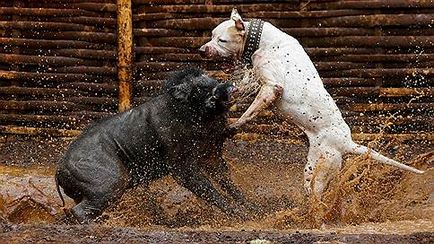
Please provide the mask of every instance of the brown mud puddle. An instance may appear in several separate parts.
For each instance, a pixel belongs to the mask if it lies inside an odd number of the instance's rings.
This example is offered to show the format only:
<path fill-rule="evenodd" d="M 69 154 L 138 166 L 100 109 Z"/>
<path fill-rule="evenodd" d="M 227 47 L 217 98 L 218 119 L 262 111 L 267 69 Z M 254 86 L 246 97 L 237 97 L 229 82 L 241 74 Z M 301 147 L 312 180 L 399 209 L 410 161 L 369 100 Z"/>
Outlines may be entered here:
<path fill-rule="evenodd" d="M 263 212 L 244 222 L 236 221 L 198 199 L 188 191 L 178 185 L 169 177 L 156 181 L 146 188 L 141 187 L 128 191 L 117 205 L 107 210 L 97 224 L 86 226 L 62 225 L 56 224 L 55 220 L 62 212 L 52 176 L 54 171 L 52 166 L 28 167 L 0 166 L 0 239 L 10 243 L 19 243 L 24 240 L 46 242 L 50 241 L 93 242 L 101 241 L 116 242 L 168 242 L 172 243 L 207 242 L 244 243 L 249 240 L 262 239 L 278 242 L 327 242 L 428 243 L 434 241 L 434 152 L 431 147 L 420 150 L 403 146 L 392 156 L 397 159 L 406 160 L 412 157 L 411 164 L 427 172 L 422 175 L 417 175 L 379 164 L 363 156 L 350 156 L 346 158 L 343 170 L 331 184 L 322 201 L 306 198 L 302 186 L 302 173 L 306 152 L 306 145 L 230 142 L 227 146 L 226 158 L 230 163 L 234 181 Z M 380 145 L 384 152 L 396 147 L 388 145 Z M 72 200 L 67 200 L 68 207 L 72 206 Z M 281 156 L 284 151 L 288 156 Z"/>

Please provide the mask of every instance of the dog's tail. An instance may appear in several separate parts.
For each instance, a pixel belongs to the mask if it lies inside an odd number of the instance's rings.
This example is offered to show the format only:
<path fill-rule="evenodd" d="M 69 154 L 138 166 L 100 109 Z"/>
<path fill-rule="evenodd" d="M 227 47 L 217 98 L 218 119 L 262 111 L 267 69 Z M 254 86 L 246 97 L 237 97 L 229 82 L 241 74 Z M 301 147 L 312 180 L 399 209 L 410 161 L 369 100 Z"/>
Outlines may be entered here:
<path fill-rule="evenodd" d="M 409 166 L 389 158 L 384 156 L 377 152 L 365 146 L 357 144 L 358 143 L 353 143 L 353 144 L 350 149 L 350 152 L 357 154 L 367 154 L 372 157 L 372 158 L 385 164 L 386 164 L 397 167 L 401 169 L 420 174 L 424 173 L 424 171 L 416 169 L 416 168 Z"/>
<path fill-rule="evenodd" d="M 60 188 L 58 181 L 58 178 L 56 174 L 55 178 L 55 182 L 57 191 L 62 202 L 62 208 L 65 207 L 65 202 L 62 194 Z"/>

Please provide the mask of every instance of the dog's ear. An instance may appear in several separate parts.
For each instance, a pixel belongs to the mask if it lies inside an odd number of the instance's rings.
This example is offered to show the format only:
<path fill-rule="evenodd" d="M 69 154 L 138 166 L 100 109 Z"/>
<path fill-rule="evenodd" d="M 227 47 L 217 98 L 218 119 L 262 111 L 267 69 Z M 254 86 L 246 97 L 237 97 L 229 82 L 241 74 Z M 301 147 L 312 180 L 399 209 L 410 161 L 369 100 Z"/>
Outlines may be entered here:
<path fill-rule="evenodd" d="M 192 91 L 192 89 L 191 85 L 184 83 L 182 84 L 171 87 L 169 91 L 172 96 L 177 99 L 183 101 L 187 102 L 189 98 Z"/>
<path fill-rule="evenodd" d="M 234 22 L 235 20 L 235 26 L 237 30 L 241 31 L 245 30 L 245 26 L 243 21 L 237 10 L 238 9 L 233 8 L 232 12 L 231 13 L 231 17 L 230 17 Z"/>

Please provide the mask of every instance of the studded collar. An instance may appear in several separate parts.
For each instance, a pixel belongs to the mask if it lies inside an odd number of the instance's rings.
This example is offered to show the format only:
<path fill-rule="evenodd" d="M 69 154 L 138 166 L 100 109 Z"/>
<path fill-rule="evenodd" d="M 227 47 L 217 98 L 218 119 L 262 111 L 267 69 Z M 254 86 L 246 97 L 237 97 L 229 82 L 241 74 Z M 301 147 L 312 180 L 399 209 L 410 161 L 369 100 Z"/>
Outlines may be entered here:
<path fill-rule="evenodd" d="M 252 67 L 252 56 L 255 51 L 259 48 L 259 44 L 260 42 L 264 24 L 264 21 L 263 21 L 259 19 L 254 19 L 252 20 L 251 20 L 250 24 L 247 30 L 247 34 L 241 59 L 243 63 L 244 63 L 248 66 Z"/>

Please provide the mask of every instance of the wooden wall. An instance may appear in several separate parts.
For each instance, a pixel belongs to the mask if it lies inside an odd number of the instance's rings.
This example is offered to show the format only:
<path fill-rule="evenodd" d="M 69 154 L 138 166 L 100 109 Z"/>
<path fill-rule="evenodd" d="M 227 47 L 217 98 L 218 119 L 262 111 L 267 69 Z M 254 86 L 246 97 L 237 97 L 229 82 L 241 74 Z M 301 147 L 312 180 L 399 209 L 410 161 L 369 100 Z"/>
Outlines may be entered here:
<path fill-rule="evenodd" d="M 61 135 L 77 135 L 76 129 L 82 127 L 90 121 L 114 111 L 117 107 L 116 30 L 116 7 L 115 0 L 72 1 L 68 0 L 53 1 L 45 0 L 40 1 L 32 0 L 12 1 L 0 1 L 0 133 L 38 134 Z"/>
<path fill-rule="evenodd" d="M 372 139 L 377 133 L 382 132 L 408 140 L 434 140 L 434 67 L 434 3 L 429 0 L 414 1 L 402 0 L 316 1 L 288 0 L 274 1 L 252 0 L 133 0 L 133 29 L 135 47 L 134 102 L 139 103 L 156 94 L 167 74 L 183 66 L 197 65 L 207 69 L 212 75 L 223 77 L 221 61 L 204 60 L 198 55 L 197 48 L 209 39 L 211 30 L 220 22 L 229 18 L 231 8 L 236 7 L 244 18 L 263 18 L 297 38 L 306 49 L 319 71 L 328 90 L 335 99 L 358 139 Z M 15 133 L 13 129 L 19 127 L 33 128 L 38 132 L 39 128 L 46 128 L 49 135 L 67 133 L 86 124 L 90 120 L 116 111 L 116 1 L 98 0 L 50 1 L 22 0 L 0 3 L 0 131 L 4 133 Z M 270 113 L 265 114 L 249 127 L 249 131 L 280 137 L 293 134 L 293 128 L 269 123 Z M 241 112 L 236 112 L 231 117 L 239 116 Z"/>

